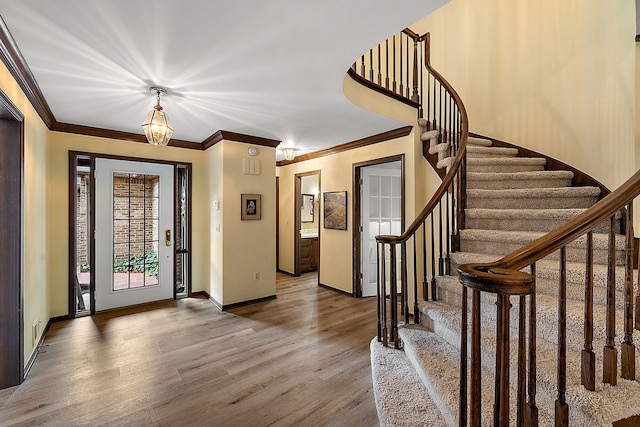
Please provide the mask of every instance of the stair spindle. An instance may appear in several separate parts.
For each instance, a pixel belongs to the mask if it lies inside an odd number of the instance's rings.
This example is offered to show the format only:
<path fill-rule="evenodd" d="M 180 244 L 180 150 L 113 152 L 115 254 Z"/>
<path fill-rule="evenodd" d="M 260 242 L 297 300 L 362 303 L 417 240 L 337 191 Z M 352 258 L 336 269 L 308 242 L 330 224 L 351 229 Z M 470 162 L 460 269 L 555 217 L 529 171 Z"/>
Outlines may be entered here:
<path fill-rule="evenodd" d="M 626 220 L 627 226 L 625 256 L 625 283 L 624 306 L 624 339 L 621 345 L 621 377 L 630 380 L 635 380 L 636 376 L 635 359 L 635 346 L 633 343 L 633 317 L 634 313 L 633 306 L 633 263 L 634 241 L 633 218 L 633 203 L 628 203 L 626 211 Z"/>
<path fill-rule="evenodd" d="M 414 306 L 414 323 L 419 325 L 420 320 L 418 302 L 418 287 L 417 264 L 417 244 L 416 242 L 417 238 L 414 234 L 413 241 L 413 290 L 414 296 L 413 300 Z M 424 228 L 424 222 L 423 224 L 423 230 Z M 423 281 L 423 287 L 425 286 Z M 424 288 L 423 288 L 423 292 L 424 292 Z"/>
<path fill-rule="evenodd" d="M 519 332 L 518 339 L 517 392 L 517 426 L 525 426 L 524 418 L 526 413 L 526 300 L 525 296 L 520 296 L 519 301 L 519 307 L 518 330 Z"/>
<path fill-rule="evenodd" d="M 439 240 L 438 238 L 439 244 L 439 269 L 438 274 L 443 277 L 444 273 L 444 269 L 443 246 L 443 229 L 442 206 L 442 200 L 438 203 L 439 219 Z"/>
<path fill-rule="evenodd" d="M 404 316 L 404 323 L 409 325 L 409 301 L 408 286 L 407 273 L 406 250 L 406 242 L 402 242 L 400 247 L 401 251 L 401 270 L 400 274 L 401 278 L 401 284 L 402 312 Z"/>
<path fill-rule="evenodd" d="M 594 284 L 593 279 L 593 232 L 589 231 L 587 235 L 586 254 L 585 289 L 585 298 L 584 303 L 585 307 L 584 326 L 584 346 L 581 357 L 581 384 L 588 390 L 595 391 L 595 353 L 593 350 L 593 288 Z"/>
<path fill-rule="evenodd" d="M 422 283 L 423 289 L 423 300 L 427 301 L 428 299 L 427 266 L 427 250 L 426 227 L 426 223 L 427 222 L 423 221 L 422 226 L 422 253 L 423 279 Z"/>
<path fill-rule="evenodd" d="M 535 282 L 532 286 L 532 291 L 530 296 L 529 317 L 529 346 L 528 393 L 527 418 L 529 427 L 538 427 L 538 410 L 536 402 L 536 380 L 537 376 L 536 335 L 537 322 L 536 307 L 536 291 Z M 534 262 L 530 267 L 530 273 L 535 279 L 536 275 L 536 265 Z"/>
<path fill-rule="evenodd" d="M 397 279 L 397 249 L 395 244 L 390 244 L 390 256 L 389 254 L 390 261 L 390 291 L 389 289 L 390 297 L 390 322 L 391 334 L 390 341 L 394 343 L 394 348 L 399 349 L 400 347 L 398 332 L 398 312 L 397 308 L 398 304 Z"/>
<path fill-rule="evenodd" d="M 603 351 L 603 382 L 613 385 L 617 385 L 617 350 L 615 346 L 615 266 L 616 262 L 615 243 L 615 215 L 610 218 L 608 252 L 608 259 L 607 278 L 608 276 L 606 303 L 606 344 Z"/>
<path fill-rule="evenodd" d="M 379 268 L 379 273 L 381 277 L 378 282 L 380 285 L 380 292 L 381 298 L 380 307 L 382 314 L 383 345 L 387 347 L 389 343 L 388 340 L 387 296 L 386 287 L 386 250 L 384 244 L 378 244 L 379 250 L 378 257 L 380 265 Z"/>
<path fill-rule="evenodd" d="M 509 424 L 509 388 L 510 366 L 509 328 L 510 320 L 510 308 L 509 295 L 498 294 L 497 301 L 496 349 L 495 386 L 494 417 L 494 426 L 504 426 Z M 480 324 L 480 320 L 478 319 L 478 328 Z"/>
<path fill-rule="evenodd" d="M 470 387 L 471 391 L 470 400 L 470 408 L 471 426 L 480 425 L 481 417 L 482 398 L 481 397 L 482 386 L 481 375 L 482 365 L 481 355 L 482 351 L 481 346 L 481 317 L 480 292 L 474 289 L 472 292 L 472 312 L 471 349 L 471 372 Z M 466 359 L 466 353 L 461 353 L 461 359 Z"/>
<path fill-rule="evenodd" d="M 401 33 L 399 39 L 399 89 L 399 93 L 400 95 L 404 95 L 403 86 L 403 63 L 404 65 L 403 56 L 403 33 Z"/>
<path fill-rule="evenodd" d="M 397 85 L 396 80 L 396 36 L 394 33 L 393 40 L 393 81 L 392 90 L 395 94 Z"/>
<path fill-rule="evenodd" d="M 436 288 L 436 267 L 435 244 L 435 234 L 434 215 L 432 212 L 430 216 L 431 230 L 431 271 L 431 297 L 433 301 L 437 301 Z"/>
<path fill-rule="evenodd" d="M 638 286 L 637 293 L 635 299 L 635 328 L 636 330 L 640 330 L 640 250 L 638 250 L 638 256 L 637 265 L 639 266 L 638 270 L 637 281 Z"/>
<path fill-rule="evenodd" d="M 414 38 L 413 67 L 413 93 L 411 97 L 411 100 L 417 103 L 421 102 L 420 101 L 420 96 L 418 92 L 419 90 L 418 75 L 419 77 L 418 68 L 419 63 L 418 60 L 418 41 Z"/>
<path fill-rule="evenodd" d="M 557 366 L 557 386 L 558 390 L 557 397 L 555 404 L 555 426 L 568 426 L 568 406 L 566 402 L 566 245 L 560 249 L 560 277 L 558 297 L 558 309 L 557 356 L 558 361 Z"/>
<path fill-rule="evenodd" d="M 369 61 L 370 68 L 369 77 L 369 81 L 374 82 L 374 70 L 373 63 L 374 65 L 373 58 L 373 49 L 370 49 L 369 56 L 370 56 Z"/>

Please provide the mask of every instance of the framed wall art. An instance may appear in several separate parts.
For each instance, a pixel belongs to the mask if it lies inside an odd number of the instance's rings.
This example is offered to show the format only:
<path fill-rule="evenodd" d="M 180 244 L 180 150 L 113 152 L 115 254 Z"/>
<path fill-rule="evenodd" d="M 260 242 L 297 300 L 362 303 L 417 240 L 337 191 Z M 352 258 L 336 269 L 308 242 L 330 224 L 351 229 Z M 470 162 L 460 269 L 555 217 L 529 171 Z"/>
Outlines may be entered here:
<path fill-rule="evenodd" d="M 327 192 L 323 193 L 324 199 L 324 228 L 326 229 L 347 230 L 347 191 L 338 191 L 334 192 Z"/>
<path fill-rule="evenodd" d="M 241 220 L 261 220 L 261 194 L 241 194 Z"/>

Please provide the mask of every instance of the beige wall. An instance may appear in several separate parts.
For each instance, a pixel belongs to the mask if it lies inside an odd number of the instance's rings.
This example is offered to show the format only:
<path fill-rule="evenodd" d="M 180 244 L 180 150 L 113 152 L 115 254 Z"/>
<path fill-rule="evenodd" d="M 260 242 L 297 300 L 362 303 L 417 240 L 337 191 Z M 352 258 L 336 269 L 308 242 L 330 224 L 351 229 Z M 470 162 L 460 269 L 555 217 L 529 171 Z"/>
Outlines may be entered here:
<path fill-rule="evenodd" d="M 25 364 L 33 352 L 32 323 L 40 321 L 40 332 L 42 332 L 51 314 L 48 301 L 51 291 L 48 285 L 48 278 L 50 265 L 47 255 L 47 243 L 49 227 L 46 217 L 48 203 L 47 188 L 48 174 L 47 163 L 48 148 L 47 144 L 48 130 L 6 68 L 0 63 L 0 87 L 24 115 L 24 182 L 23 201 L 24 205 L 23 226 L 23 257 L 24 345 L 24 358 Z M 35 342 L 39 341 L 37 336 Z"/>
<path fill-rule="evenodd" d="M 249 159 L 248 150 L 251 145 L 229 141 L 222 141 L 223 166 L 222 189 L 223 198 L 220 208 L 222 215 L 222 250 L 221 254 L 223 263 L 222 282 L 223 293 L 221 300 L 215 300 L 225 306 L 240 302 L 276 295 L 275 274 L 276 269 L 275 252 L 275 214 L 276 210 L 275 183 L 275 148 L 257 147 L 259 154 L 252 158 L 260 161 L 260 175 L 243 174 L 243 159 Z M 241 220 L 241 194 L 261 194 L 261 220 Z M 260 278 L 254 278 L 257 272 Z M 213 233 L 218 233 L 213 226 Z"/>
<path fill-rule="evenodd" d="M 410 28 L 422 33 L 430 31 L 432 40 L 432 64 L 445 76 L 461 95 L 469 114 L 471 131 L 509 141 L 549 155 L 572 165 L 595 177 L 610 188 L 615 188 L 634 173 L 637 168 L 638 145 L 635 141 L 635 3 L 630 1 L 573 0 L 561 1 L 551 0 L 529 1 L 493 0 L 480 2 L 472 0 L 454 0 Z"/>

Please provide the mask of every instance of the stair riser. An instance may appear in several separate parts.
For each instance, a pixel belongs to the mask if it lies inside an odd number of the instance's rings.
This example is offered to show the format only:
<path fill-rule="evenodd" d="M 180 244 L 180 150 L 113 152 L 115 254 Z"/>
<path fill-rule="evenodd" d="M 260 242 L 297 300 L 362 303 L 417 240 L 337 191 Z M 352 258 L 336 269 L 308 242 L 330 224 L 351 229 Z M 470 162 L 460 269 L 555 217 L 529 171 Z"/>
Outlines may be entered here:
<path fill-rule="evenodd" d="M 470 158 L 514 158 L 515 156 L 514 154 L 505 152 L 476 152 L 468 151 L 467 156 L 468 160 Z"/>
<path fill-rule="evenodd" d="M 523 219 L 513 218 L 507 219 L 485 218 L 467 216 L 465 220 L 465 227 L 469 229 L 491 230 L 512 231 L 548 232 L 558 227 L 570 219 L 542 219 L 538 220 L 532 219 Z M 609 223 L 604 223 L 593 231 L 597 233 L 609 233 Z M 619 221 L 616 224 L 616 230 L 620 230 Z"/>
<path fill-rule="evenodd" d="M 468 252 L 486 254 L 496 254 L 496 259 L 512 252 L 522 247 L 525 243 L 515 242 L 499 242 L 491 241 L 469 240 L 461 237 L 460 244 L 461 251 Z M 584 262 L 586 250 L 582 247 L 576 246 L 573 247 L 569 246 L 566 251 L 566 260 L 569 262 Z M 593 249 L 594 263 L 607 264 L 608 260 L 608 252 L 604 249 Z M 620 249 L 616 251 L 616 264 L 620 266 L 625 265 L 625 252 Z M 559 260 L 559 250 L 549 255 L 543 259 L 550 260 Z"/>
<path fill-rule="evenodd" d="M 475 164 L 469 163 L 467 166 L 467 172 L 471 172 L 473 173 L 477 172 L 482 173 L 506 173 L 523 172 L 540 171 L 544 170 L 544 165 L 538 165 L 520 164 L 508 165 L 486 164 Z"/>
<path fill-rule="evenodd" d="M 467 179 L 467 189 L 486 189 L 490 190 L 513 189 L 538 188 L 557 188 L 566 187 L 571 184 L 571 180 L 558 178 L 559 179 L 541 179 L 521 180 L 517 179 L 505 180 L 491 180 Z"/>
<path fill-rule="evenodd" d="M 536 198 L 522 197 L 504 197 L 496 198 L 476 197 L 469 195 L 467 202 L 467 208 L 500 209 L 512 209 L 516 207 L 523 209 L 564 209 L 587 208 L 593 205 L 598 201 L 597 197 L 577 196 Z"/>

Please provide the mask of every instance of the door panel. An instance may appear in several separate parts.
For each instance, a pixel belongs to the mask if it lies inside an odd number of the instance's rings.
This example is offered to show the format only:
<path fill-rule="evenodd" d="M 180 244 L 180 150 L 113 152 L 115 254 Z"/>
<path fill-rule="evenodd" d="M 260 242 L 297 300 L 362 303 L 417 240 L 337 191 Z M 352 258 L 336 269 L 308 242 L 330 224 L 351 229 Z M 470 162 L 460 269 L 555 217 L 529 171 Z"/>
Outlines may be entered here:
<path fill-rule="evenodd" d="M 173 242 L 173 166 L 139 162 L 105 159 L 96 159 L 96 272 L 95 301 L 96 311 L 172 298 L 174 285 L 173 264 L 174 253 Z"/>
<path fill-rule="evenodd" d="M 21 195 L 22 177 L 22 153 L 21 130 L 22 122 L 12 120 L 0 119 L 0 239 L 1 243 L 0 248 L 0 301 L 0 389 L 16 385 L 22 382 L 23 371 L 22 354 L 23 350 L 22 289 L 22 199 Z"/>
<path fill-rule="evenodd" d="M 361 245 L 362 296 L 375 296 L 377 292 L 377 247 L 375 237 L 379 235 L 400 235 L 402 231 L 402 205 L 401 162 L 391 162 L 384 167 L 376 166 L 362 167 L 361 221 L 362 225 Z M 388 253 L 385 258 L 388 262 L 389 258 Z M 400 264 L 400 257 L 398 257 L 398 268 Z M 388 265 L 386 271 L 389 271 Z"/>

